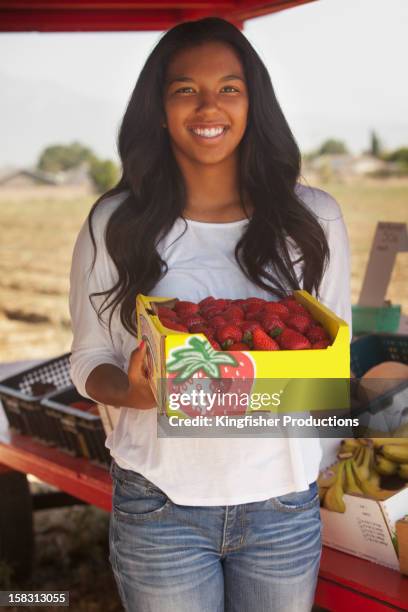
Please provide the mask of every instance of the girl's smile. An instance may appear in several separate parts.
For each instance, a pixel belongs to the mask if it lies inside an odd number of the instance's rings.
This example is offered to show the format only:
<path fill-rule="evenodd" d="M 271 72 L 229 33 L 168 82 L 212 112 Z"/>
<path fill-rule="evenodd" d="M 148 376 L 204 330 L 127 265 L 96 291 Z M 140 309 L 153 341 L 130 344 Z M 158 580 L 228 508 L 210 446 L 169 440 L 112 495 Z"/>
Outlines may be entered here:
<path fill-rule="evenodd" d="M 194 126 L 188 128 L 194 137 L 197 137 L 202 144 L 207 144 L 206 141 L 211 144 L 218 143 L 225 135 L 228 129 L 228 126 L 217 125 L 207 124 L 209 125 L 202 124 L 199 126 Z"/>

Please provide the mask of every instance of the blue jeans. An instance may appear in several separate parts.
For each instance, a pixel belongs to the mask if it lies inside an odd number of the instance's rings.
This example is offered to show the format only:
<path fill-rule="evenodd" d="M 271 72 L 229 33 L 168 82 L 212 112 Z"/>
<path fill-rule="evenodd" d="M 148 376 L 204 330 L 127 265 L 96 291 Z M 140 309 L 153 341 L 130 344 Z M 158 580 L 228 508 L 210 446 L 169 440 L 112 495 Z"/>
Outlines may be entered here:
<path fill-rule="evenodd" d="M 318 489 L 314 481 L 307 490 L 257 502 L 228 506 L 187 506 L 174 504 L 164 492 L 140 474 L 130 470 L 123 470 L 112 460 L 111 473 L 113 480 L 113 508 L 110 524 L 110 560 L 124 609 L 130 612 L 310 612 L 313 603 L 321 552 L 321 528 Z"/>

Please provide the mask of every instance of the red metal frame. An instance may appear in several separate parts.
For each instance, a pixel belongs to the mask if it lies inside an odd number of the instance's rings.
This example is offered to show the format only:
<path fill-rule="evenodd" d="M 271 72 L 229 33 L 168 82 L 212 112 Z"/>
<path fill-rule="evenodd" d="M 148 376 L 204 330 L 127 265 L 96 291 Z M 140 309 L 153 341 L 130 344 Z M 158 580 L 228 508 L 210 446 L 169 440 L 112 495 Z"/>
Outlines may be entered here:
<path fill-rule="evenodd" d="M 125 1 L 91 0 L 0 0 L 0 31 L 39 31 L 44 32 L 107 31 L 166 30 L 181 22 L 209 16 L 217 16 L 227 19 L 241 29 L 245 20 L 291 8 L 314 0 L 171 0 L 151 1 L 129 0 Z"/>
<path fill-rule="evenodd" d="M 377 564 L 323 546 L 323 551 L 315 600 L 316 604 L 333 612 L 382 612 L 386 610 L 408 610 L 408 578 L 393 570 Z"/>
<path fill-rule="evenodd" d="M 318 584 L 316 592 L 315 603 L 333 612 L 383 612 L 387 610 L 408 610 L 408 579 L 395 571 L 350 555 L 324 547 L 321 562 Z M 86 459 L 74 458 L 54 448 L 47 447 L 26 436 L 4 432 L 0 436 L 0 471 L 11 469 L 31 474 L 71 495 L 110 512 L 112 505 L 111 477 L 108 471 L 91 464 Z"/>
<path fill-rule="evenodd" d="M 41 480 L 75 497 L 110 512 L 112 505 L 112 482 L 109 472 L 105 469 L 93 465 L 86 459 L 73 457 L 55 448 L 42 445 L 29 437 L 17 434 L 10 434 L 10 441 L 7 441 L 7 433 L 0 434 L 0 463 L 20 472 L 32 474 Z"/>

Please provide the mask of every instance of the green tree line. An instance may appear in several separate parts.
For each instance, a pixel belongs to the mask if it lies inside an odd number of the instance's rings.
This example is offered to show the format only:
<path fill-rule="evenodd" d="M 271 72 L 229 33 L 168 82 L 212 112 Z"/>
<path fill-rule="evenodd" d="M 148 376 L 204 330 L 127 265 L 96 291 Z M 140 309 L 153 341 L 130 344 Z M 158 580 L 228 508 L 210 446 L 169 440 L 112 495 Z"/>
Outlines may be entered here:
<path fill-rule="evenodd" d="M 79 166 L 86 161 L 89 167 L 89 175 L 92 180 L 97 191 L 102 192 L 106 191 L 114 186 L 119 181 L 119 167 L 112 160 L 106 159 L 101 159 L 89 148 L 78 142 L 74 142 L 67 145 L 60 144 L 50 145 L 43 150 L 39 157 L 37 165 L 38 170 L 53 173 L 70 170 Z"/>

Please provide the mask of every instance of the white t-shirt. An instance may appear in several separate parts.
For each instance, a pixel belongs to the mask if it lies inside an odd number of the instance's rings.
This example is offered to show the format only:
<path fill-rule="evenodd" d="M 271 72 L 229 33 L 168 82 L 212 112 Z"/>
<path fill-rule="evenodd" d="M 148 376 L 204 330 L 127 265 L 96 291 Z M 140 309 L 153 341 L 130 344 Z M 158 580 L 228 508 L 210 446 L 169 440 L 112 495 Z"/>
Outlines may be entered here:
<path fill-rule="evenodd" d="M 174 503 L 193 506 L 232 505 L 259 501 L 291 492 L 304 490 L 317 478 L 322 454 L 319 439 L 248 437 L 202 438 L 157 437 L 157 408 L 146 410 L 121 407 L 118 424 L 105 442 L 119 466 L 139 472 L 166 493 Z M 85 389 L 86 380 L 96 366 L 106 363 L 115 365 L 127 372 L 130 355 L 138 342 L 121 324 L 117 308 L 112 319 L 112 343 L 108 330 L 100 324 L 88 298 L 89 293 L 107 289 L 113 286 L 117 277 L 115 265 L 107 253 L 104 243 L 104 233 L 109 217 L 125 196 L 121 194 L 107 199 L 97 208 L 92 222 L 98 251 L 94 269 L 89 277 L 93 254 L 87 219 L 83 224 L 74 247 L 70 279 L 70 306 L 73 334 L 71 365 L 71 377 L 80 394 L 91 399 Z M 229 223 L 209 223 L 186 220 L 187 230 L 183 219 L 178 218 L 169 233 L 158 243 L 158 251 L 168 266 L 168 272 L 149 294 L 198 301 L 209 295 L 219 298 L 240 298 L 256 296 L 270 300 L 274 298 L 265 291 L 257 287 L 246 278 L 235 261 L 234 248 L 247 223 L 246 219 Z M 351 325 L 350 278 L 350 259 L 348 237 L 341 210 L 336 200 L 324 191 L 298 184 L 296 188 L 301 198 L 317 217 L 327 236 L 331 257 L 322 282 L 320 301 Z M 107 310 L 103 315 L 104 322 L 109 318 Z"/>

